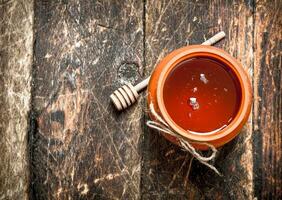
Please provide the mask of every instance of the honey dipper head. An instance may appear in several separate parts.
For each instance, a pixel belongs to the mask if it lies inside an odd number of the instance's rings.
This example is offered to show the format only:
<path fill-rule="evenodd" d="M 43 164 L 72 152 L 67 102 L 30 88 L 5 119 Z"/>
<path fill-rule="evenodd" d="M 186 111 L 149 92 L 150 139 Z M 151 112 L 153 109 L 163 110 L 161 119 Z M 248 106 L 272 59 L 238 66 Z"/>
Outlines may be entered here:
<path fill-rule="evenodd" d="M 120 111 L 127 108 L 128 107 L 137 101 L 138 96 L 139 96 L 135 88 L 129 83 L 116 90 L 110 95 L 110 98 L 114 105 L 115 105 L 116 109 Z"/>

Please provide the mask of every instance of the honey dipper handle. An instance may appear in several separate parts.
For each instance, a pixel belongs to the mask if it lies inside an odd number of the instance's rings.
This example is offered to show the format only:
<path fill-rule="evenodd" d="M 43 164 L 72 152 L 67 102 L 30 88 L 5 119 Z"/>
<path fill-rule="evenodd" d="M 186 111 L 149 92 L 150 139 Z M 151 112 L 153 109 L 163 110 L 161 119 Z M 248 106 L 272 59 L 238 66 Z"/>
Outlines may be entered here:
<path fill-rule="evenodd" d="M 218 33 L 211 38 L 206 41 L 201 44 L 203 45 L 213 45 L 214 44 L 225 37 L 225 33 L 222 31 Z"/>
<path fill-rule="evenodd" d="M 150 77 L 151 76 L 148 77 L 133 87 L 135 88 L 137 92 L 139 92 L 143 89 L 147 87 Z"/>

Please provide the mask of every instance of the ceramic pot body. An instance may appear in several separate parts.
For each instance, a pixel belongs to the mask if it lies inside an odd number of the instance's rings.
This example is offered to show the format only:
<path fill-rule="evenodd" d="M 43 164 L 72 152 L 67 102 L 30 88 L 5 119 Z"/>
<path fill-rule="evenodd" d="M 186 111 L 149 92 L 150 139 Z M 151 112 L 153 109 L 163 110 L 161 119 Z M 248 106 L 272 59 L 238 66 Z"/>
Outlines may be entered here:
<path fill-rule="evenodd" d="M 197 45 L 192 45 L 178 49 L 172 52 L 163 59 L 157 66 L 151 76 L 148 87 L 148 94 L 147 101 L 149 106 L 152 103 L 157 114 L 161 116 L 171 128 L 172 130 L 176 132 L 189 142 L 196 142 L 191 144 L 196 148 L 202 150 L 208 149 L 208 146 L 199 144 L 197 142 L 206 142 L 216 147 L 219 147 L 225 144 L 234 138 L 240 131 L 248 119 L 251 108 L 252 97 L 250 80 L 242 65 L 237 60 L 227 53 L 220 49 L 211 46 Z M 163 91 L 165 80 L 173 68 L 182 61 L 195 57 L 205 57 L 215 59 L 225 64 L 224 65 L 232 70 L 238 79 L 241 91 L 241 101 L 238 112 L 232 122 L 223 129 L 212 134 L 204 135 L 195 134 L 183 129 L 174 122 L 169 115 L 165 107 L 163 96 Z M 164 137 L 173 143 L 178 144 L 178 142 L 176 138 L 167 134 L 162 133 Z M 150 117 L 154 120 L 154 116 L 150 113 Z"/>

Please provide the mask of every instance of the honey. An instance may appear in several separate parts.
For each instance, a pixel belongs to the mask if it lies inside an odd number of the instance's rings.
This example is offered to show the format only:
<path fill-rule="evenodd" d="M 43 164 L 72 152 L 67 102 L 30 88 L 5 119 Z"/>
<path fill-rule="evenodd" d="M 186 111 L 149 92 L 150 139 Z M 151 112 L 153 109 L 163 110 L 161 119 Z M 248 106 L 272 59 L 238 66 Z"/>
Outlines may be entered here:
<path fill-rule="evenodd" d="M 218 60 L 207 57 L 196 57 L 182 61 L 176 65 L 169 73 L 165 81 L 163 91 L 163 98 L 165 107 L 170 117 L 177 125 L 186 130 L 196 134 L 207 134 L 216 132 L 223 129 L 232 122 L 238 112 L 240 105 L 242 96 L 239 81 L 234 72 Z"/>

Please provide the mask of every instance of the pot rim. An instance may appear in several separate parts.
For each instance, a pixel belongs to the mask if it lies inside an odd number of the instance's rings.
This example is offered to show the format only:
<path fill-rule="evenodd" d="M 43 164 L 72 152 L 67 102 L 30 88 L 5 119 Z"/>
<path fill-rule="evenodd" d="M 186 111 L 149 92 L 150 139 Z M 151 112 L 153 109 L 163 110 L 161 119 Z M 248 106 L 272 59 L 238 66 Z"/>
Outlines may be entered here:
<path fill-rule="evenodd" d="M 161 114 L 164 119 L 172 129 L 184 137 L 192 141 L 207 142 L 217 140 L 225 137 L 233 133 L 247 121 L 250 112 L 251 102 L 251 84 L 247 74 L 244 69 L 242 65 L 234 58 L 230 55 L 224 51 L 215 47 L 210 46 L 198 45 L 192 45 L 175 50 L 169 55 L 171 59 L 163 59 L 159 65 L 161 65 L 163 70 L 161 71 L 157 85 L 157 103 Z M 185 130 L 174 122 L 166 110 L 163 98 L 163 89 L 165 81 L 168 75 L 175 66 L 182 61 L 196 56 L 203 56 L 208 57 L 219 60 L 224 63 L 224 65 L 232 70 L 237 78 L 239 82 L 241 89 L 241 100 L 239 109 L 234 119 L 223 129 L 213 133 L 209 134 L 195 134 L 187 130 Z M 170 55 L 174 54 L 173 56 Z"/>

